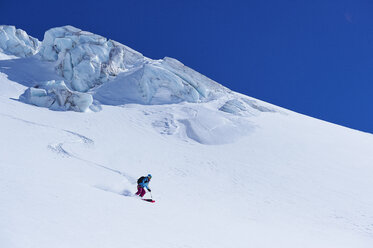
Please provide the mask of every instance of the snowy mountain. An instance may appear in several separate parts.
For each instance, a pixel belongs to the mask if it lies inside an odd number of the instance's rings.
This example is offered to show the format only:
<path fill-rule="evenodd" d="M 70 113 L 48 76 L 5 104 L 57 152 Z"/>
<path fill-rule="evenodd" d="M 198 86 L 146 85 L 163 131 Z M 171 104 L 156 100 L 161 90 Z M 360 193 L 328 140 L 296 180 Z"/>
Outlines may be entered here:
<path fill-rule="evenodd" d="M 171 58 L 153 60 L 122 44 L 70 26 L 55 28 L 47 31 L 42 42 L 11 26 L 0 26 L 0 246 L 13 248 L 74 247 L 259 247 L 310 247 L 314 248 L 369 247 L 373 246 L 373 152 L 373 136 L 302 115 L 232 91 Z M 132 196 L 136 189 L 136 178 L 149 173 L 154 176 L 150 184 L 155 204 L 144 202 Z"/>

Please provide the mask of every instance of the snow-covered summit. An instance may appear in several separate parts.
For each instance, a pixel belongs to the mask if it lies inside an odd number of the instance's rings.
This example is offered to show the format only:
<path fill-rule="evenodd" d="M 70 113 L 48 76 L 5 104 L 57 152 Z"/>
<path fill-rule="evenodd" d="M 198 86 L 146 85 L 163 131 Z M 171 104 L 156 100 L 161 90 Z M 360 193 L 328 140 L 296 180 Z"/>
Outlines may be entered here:
<path fill-rule="evenodd" d="M 46 32 L 39 49 L 40 42 L 33 38 L 29 38 L 36 44 L 33 53 L 24 53 L 28 56 L 33 54 L 40 49 L 36 57 L 42 61 L 50 62 L 50 66 L 55 68 L 56 76 L 55 80 L 62 78 L 70 91 L 85 92 L 94 96 L 97 103 L 115 105 L 129 103 L 152 104 L 169 104 L 183 102 L 208 102 L 231 94 L 230 90 L 179 62 L 175 59 L 166 57 L 159 60 L 154 60 L 145 57 L 140 53 L 122 44 L 95 34 L 70 26 L 64 26 L 51 29 Z M 4 52 L 17 55 L 12 45 L 4 46 Z M 17 43 L 19 39 L 15 35 L 7 37 L 7 44 Z M 77 108 L 85 111 L 87 107 Z M 27 102 L 41 101 L 34 99 Z M 61 87 L 57 83 L 55 88 Z M 49 84 L 50 89 L 54 84 Z M 66 107 L 62 109 L 72 109 Z M 2 38 L 4 44 L 5 38 Z"/>

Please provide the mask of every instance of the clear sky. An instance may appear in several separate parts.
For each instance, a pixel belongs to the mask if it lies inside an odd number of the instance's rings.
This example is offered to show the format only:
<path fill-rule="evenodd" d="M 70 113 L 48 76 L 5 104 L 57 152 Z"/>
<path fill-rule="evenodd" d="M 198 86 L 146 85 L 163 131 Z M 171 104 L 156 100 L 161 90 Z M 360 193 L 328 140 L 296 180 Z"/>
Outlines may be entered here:
<path fill-rule="evenodd" d="M 173 57 L 196 70 L 233 90 L 301 113 L 356 129 L 373 133 L 373 0 L 306 0 L 302 1 L 278 0 L 207 1 L 201 0 L 113 0 L 109 1 L 81 0 L 65 0 L 61 1 L 45 0 L 30 0 L 26 1 L 0 0 L 0 24 L 14 25 L 25 30 L 31 35 L 42 40 L 44 32 L 50 28 L 69 24 L 115 40 L 127 45 L 153 59 L 158 59 L 166 56 Z"/>

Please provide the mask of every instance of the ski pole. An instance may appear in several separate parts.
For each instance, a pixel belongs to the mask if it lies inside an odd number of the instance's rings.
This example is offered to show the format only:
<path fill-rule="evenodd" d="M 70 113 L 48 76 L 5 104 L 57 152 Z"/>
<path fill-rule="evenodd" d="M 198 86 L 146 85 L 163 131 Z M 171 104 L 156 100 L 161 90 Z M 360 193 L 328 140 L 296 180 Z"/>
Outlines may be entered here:
<path fill-rule="evenodd" d="M 151 196 L 151 200 L 152 198 L 152 194 L 153 193 L 149 192 Z"/>

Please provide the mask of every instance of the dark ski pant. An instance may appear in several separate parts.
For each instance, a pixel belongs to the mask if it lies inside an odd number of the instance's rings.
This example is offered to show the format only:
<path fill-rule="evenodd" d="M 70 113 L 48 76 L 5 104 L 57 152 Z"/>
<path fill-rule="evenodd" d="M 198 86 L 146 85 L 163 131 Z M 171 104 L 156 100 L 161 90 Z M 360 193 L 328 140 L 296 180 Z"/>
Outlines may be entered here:
<path fill-rule="evenodd" d="M 137 190 L 136 195 L 138 195 L 142 197 L 144 196 L 146 192 L 144 188 L 138 185 L 137 187 L 138 191 Z"/>

